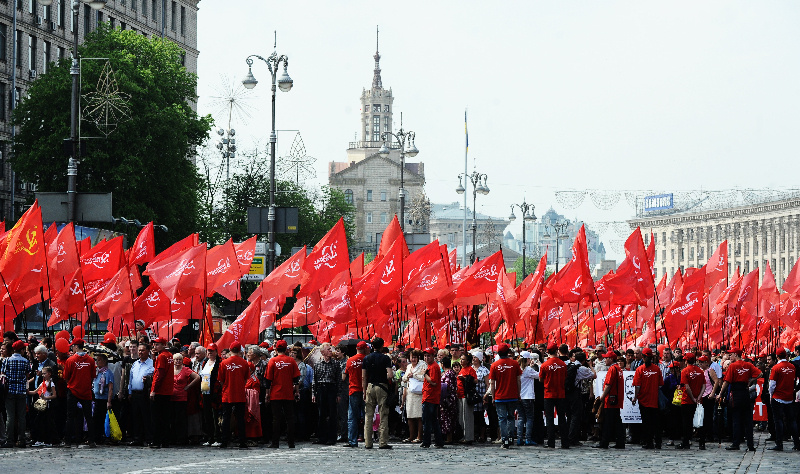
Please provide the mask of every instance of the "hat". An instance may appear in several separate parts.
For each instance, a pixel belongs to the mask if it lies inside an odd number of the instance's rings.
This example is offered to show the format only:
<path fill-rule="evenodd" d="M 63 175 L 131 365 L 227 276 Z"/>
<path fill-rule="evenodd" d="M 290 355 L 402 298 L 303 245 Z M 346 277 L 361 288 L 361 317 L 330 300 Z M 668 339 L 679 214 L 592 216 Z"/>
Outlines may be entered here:
<path fill-rule="evenodd" d="M 678 368 L 680 367 L 680 363 L 676 361 L 675 361 L 668 365 L 669 368 Z"/>
<path fill-rule="evenodd" d="M 426 354 L 431 355 L 435 355 L 437 354 L 437 350 L 436 349 L 432 347 L 427 347 L 423 352 Z"/>
<path fill-rule="evenodd" d="M 510 351 L 510 347 L 509 345 L 505 343 L 502 343 L 498 345 L 497 351 L 498 353 L 502 352 L 506 352 Z"/>
<path fill-rule="evenodd" d="M 558 346 L 555 342 L 551 343 L 547 346 L 547 350 L 548 352 L 557 350 L 558 348 Z"/>
<path fill-rule="evenodd" d="M 703 355 L 697 358 L 698 363 L 699 362 L 709 362 L 710 359 L 707 356 Z"/>
<path fill-rule="evenodd" d="M 484 356 L 483 352 L 479 349 L 476 349 L 471 352 L 472 356 L 482 362 L 484 360 Z"/>
<path fill-rule="evenodd" d="M 135 324 L 141 324 L 142 326 L 146 326 L 144 320 L 140 319 L 136 319 L 138 320 L 135 320 Z"/>
<path fill-rule="evenodd" d="M 212 342 L 206 346 L 206 349 L 209 351 L 213 350 L 214 351 L 218 351 L 218 348 L 216 344 Z"/>
<path fill-rule="evenodd" d="M 360 341 L 356 344 L 356 348 L 360 350 L 361 349 L 366 349 L 368 346 L 366 342 L 364 341 Z"/>
<path fill-rule="evenodd" d="M 266 341 L 264 341 L 259 344 L 259 347 L 267 349 L 271 348 L 270 347 L 269 343 Z"/>
<path fill-rule="evenodd" d="M 611 358 L 616 359 L 617 355 L 614 351 L 610 350 L 601 357 L 606 358 Z"/>
<path fill-rule="evenodd" d="M 520 354 L 521 357 L 527 359 L 531 359 L 533 358 L 533 354 L 531 352 L 527 351 L 522 351 Z"/>
<path fill-rule="evenodd" d="M 112 333 L 108 332 L 104 335 L 103 342 L 104 344 L 111 343 L 116 343 L 116 336 Z"/>
<path fill-rule="evenodd" d="M 695 359 L 695 354 L 690 352 L 683 355 L 683 361 L 684 359 L 687 363 L 689 362 L 693 362 Z"/>
<path fill-rule="evenodd" d="M 80 338 L 77 338 L 72 341 L 71 345 L 81 346 L 81 347 L 85 345 L 85 341 L 84 340 Z"/>
<path fill-rule="evenodd" d="M 232 352 L 237 352 L 241 351 L 242 347 L 240 343 L 237 341 L 235 341 L 231 343 L 230 347 L 229 347 Z"/>
<path fill-rule="evenodd" d="M 741 356 L 742 354 L 742 350 L 738 348 L 732 348 L 726 352 L 730 353 L 728 354 L 735 354 Z"/>
<path fill-rule="evenodd" d="M 785 348 L 781 348 L 776 352 L 776 356 L 780 359 L 785 359 L 787 356 L 787 352 Z"/>
<path fill-rule="evenodd" d="M 647 347 L 642 350 L 642 355 L 645 356 L 652 356 L 654 355 L 652 349 L 648 347 Z"/>
<path fill-rule="evenodd" d="M 317 340 L 313 339 L 309 340 L 309 343 L 314 345 L 318 345 L 319 344 Z"/>
<path fill-rule="evenodd" d="M 283 340 L 277 340 L 274 345 L 275 349 L 278 350 L 283 350 L 287 349 L 288 346 L 287 341 Z"/>
<path fill-rule="evenodd" d="M 16 351 L 24 349 L 29 344 L 27 344 L 20 340 L 16 340 L 12 345 L 12 349 Z"/>
<path fill-rule="evenodd" d="M 164 338 L 162 337 L 158 337 L 151 342 L 155 343 L 153 344 L 158 343 L 166 345 L 167 344 L 167 340 Z"/>

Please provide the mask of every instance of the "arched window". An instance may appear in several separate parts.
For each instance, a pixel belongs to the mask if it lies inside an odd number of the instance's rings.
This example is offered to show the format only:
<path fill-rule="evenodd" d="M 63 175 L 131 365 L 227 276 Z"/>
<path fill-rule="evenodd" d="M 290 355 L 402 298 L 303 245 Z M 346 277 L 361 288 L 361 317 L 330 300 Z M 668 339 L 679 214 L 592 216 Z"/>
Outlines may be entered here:
<path fill-rule="evenodd" d="M 344 191 L 345 197 L 345 201 L 349 204 L 353 204 L 354 202 L 353 195 L 353 191 L 350 189 L 348 189 Z"/>

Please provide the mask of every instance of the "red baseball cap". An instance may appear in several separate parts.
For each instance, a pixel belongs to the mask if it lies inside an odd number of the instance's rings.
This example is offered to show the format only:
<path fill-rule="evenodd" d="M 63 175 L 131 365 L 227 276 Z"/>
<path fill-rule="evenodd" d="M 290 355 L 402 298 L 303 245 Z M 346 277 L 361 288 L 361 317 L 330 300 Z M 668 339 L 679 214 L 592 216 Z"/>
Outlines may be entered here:
<path fill-rule="evenodd" d="M 432 347 L 427 347 L 423 352 L 426 354 L 432 355 L 436 355 L 437 354 L 437 350 L 436 349 Z"/>
<path fill-rule="evenodd" d="M 612 358 L 616 359 L 618 357 L 616 353 L 614 351 L 610 350 L 602 356 L 605 358 Z"/>
<path fill-rule="evenodd" d="M 737 348 L 732 348 L 726 352 L 728 352 L 730 354 L 742 355 L 743 351 L 741 349 Z"/>
<path fill-rule="evenodd" d="M 698 363 L 699 362 L 709 362 L 710 359 L 707 356 L 703 355 L 697 358 Z"/>
<path fill-rule="evenodd" d="M 558 345 L 556 343 L 552 342 L 547 346 L 547 350 L 548 352 L 551 351 L 556 350 L 558 349 Z"/>
<path fill-rule="evenodd" d="M 691 362 L 695 360 L 695 354 L 690 352 L 683 355 L 683 359 L 687 362 Z"/>
<path fill-rule="evenodd" d="M 366 349 L 368 346 L 366 342 L 364 341 L 360 341 L 356 344 L 356 348 L 359 349 Z"/>
<path fill-rule="evenodd" d="M 12 345 L 12 349 L 16 351 L 19 350 L 24 349 L 28 344 L 20 340 L 16 340 Z"/>
<path fill-rule="evenodd" d="M 783 359 L 787 357 L 787 352 L 785 348 L 781 348 L 776 352 L 776 356 L 780 359 Z"/>
<path fill-rule="evenodd" d="M 259 347 L 263 348 L 267 348 L 267 350 L 270 346 L 268 342 L 264 341 L 259 344 Z"/>
<path fill-rule="evenodd" d="M 642 350 L 642 354 L 645 356 L 652 356 L 654 355 L 652 349 L 648 347 L 647 347 Z"/>
<path fill-rule="evenodd" d="M 505 343 L 502 343 L 498 345 L 497 353 L 498 352 L 506 352 L 510 351 L 510 347 L 509 345 Z"/>
<path fill-rule="evenodd" d="M 274 344 L 276 350 L 280 350 L 283 349 L 283 350 L 287 349 L 288 345 L 287 341 L 283 340 L 279 340 L 275 342 L 275 346 Z"/>
<path fill-rule="evenodd" d="M 167 344 L 167 340 L 164 338 L 162 337 L 158 337 L 151 342 L 155 343 L 153 344 L 158 343 L 166 345 Z"/>
<path fill-rule="evenodd" d="M 72 341 L 71 345 L 74 345 L 81 346 L 85 345 L 85 341 L 81 338 L 77 338 Z"/>
<path fill-rule="evenodd" d="M 206 346 L 206 349 L 210 351 L 212 350 L 214 351 L 218 351 L 218 348 L 216 344 L 212 342 Z"/>
<path fill-rule="evenodd" d="M 115 343 L 117 342 L 116 337 L 113 333 L 107 332 L 104 336 L 103 343 Z"/>
<path fill-rule="evenodd" d="M 242 346 L 238 341 L 234 341 L 230 346 L 229 349 L 234 352 L 237 352 L 241 351 L 242 347 Z"/>

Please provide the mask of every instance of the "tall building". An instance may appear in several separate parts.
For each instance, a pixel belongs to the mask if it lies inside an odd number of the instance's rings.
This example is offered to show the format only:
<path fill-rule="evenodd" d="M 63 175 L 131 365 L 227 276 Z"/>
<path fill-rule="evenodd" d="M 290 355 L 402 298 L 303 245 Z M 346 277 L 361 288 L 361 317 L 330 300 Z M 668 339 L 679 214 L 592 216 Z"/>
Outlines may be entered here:
<path fill-rule="evenodd" d="M 386 227 L 393 217 L 400 214 L 399 192 L 401 181 L 401 163 L 400 144 L 394 141 L 386 141 L 390 151 L 388 158 L 377 153 L 383 144 L 382 133 L 393 131 L 394 98 L 391 88 L 385 89 L 382 82 L 379 52 L 376 47 L 374 72 L 370 89 L 363 89 L 360 99 L 361 105 L 361 140 L 349 143 L 346 162 L 329 162 L 329 186 L 343 192 L 347 200 L 356 207 L 355 226 L 356 245 L 354 249 L 359 251 L 374 252 Z M 409 163 L 407 158 L 402 170 L 403 186 L 406 192 L 405 203 L 405 227 L 406 237 L 412 247 L 429 243 L 428 226 L 428 204 L 424 191 L 425 181 L 424 164 L 420 162 Z"/>
<path fill-rule="evenodd" d="M 474 246 L 476 250 L 476 256 L 480 258 L 485 254 L 490 255 L 495 252 L 503 245 L 504 233 L 510 222 L 506 218 L 494 217 L 480 213 L 476 213 L 475 218 L 477 225 L 475 236 L 476 241 L 473 245 L 472 224 L 473 213 L 471 209 L 466 209 L 467 222 L 466 233 L 466 247 L 463 246 L 464 241 L 463 226 L 465 211 L 462 203 L 454 202 L 449 204 L 433 204 L 430 220 L 430 229 L 431 239 L 438 239 L 441 244 L 447 244 L 448 248 L 458 248 L 459 261 L 462 255 L 466 254 L 468 262 Z"/>
<path fill-rule="evenodd" d="M 108 0 L 103 10 L 93 10 L 88 4 L 75 0 L 54 0 L 50 6 L 42 6 L 35 0 L 0 0 L 0 97 L 3 101 L 0 105 L 0 220 L 10 220 L 12 213 L 11 200 L 12 186 L 16 186 L 14 199 L 16 206 L 14 217 L 18 218 L 25 201 L 35 189 L 33 185 L 17 181 L 12 184 L 12 175 L 8 157 L 12 150 L 12 132 L 11 121 L 12 105 L 24 96 L 31 82 L 48 70 L 52 63 L 71 56 L 74 28 L 78 30 L 79 42 L 102 22 L 107 22 L 111 27 L 136 31 L 147 37 L 163 36 L 174 41 L 186 52 L 181 59 L 189 72 L 196 73 L 199 52 L 197 48 L 197 17 L 199 0 Z M 73 2 L 77 3 L 78 23 L 73 22 Z M 17 22 L 16 31 L 13 25 L 14 14 Z M 11 84 L 16 77 L 16 91 Z M 68 164 L 65 157 L 64 168 Z"/>

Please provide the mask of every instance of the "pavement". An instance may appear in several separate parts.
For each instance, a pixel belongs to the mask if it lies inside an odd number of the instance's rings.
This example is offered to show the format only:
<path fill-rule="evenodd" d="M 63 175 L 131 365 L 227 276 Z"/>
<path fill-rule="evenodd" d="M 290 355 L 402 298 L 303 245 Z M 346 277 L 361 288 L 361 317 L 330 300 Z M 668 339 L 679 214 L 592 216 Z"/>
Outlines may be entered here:
<path fill-rule="evenodd" d="M 601 450 L 582 447 L 567 450 L 536 447 L 515 447 L 505 451 L 496 444 L 474 445 L 470 447 L 448 446 L 443 449 L 425 449 L 409 444 L 394 444 L 392 450 L 351 449 L 338 446 L 322 446 L 299 442 L 296 449 L 286 449 L 284 442 L 277 451 L 262 446 L 246 450 L 210 448 L 174 448 L 157 450 L 146 448 L 121 447 L 75 448 L 36 448 L 0 450 L 0 473 L 26 473 L 44 471 L 60 474 L 101 472 L 108 473 L 193 473 L 248 472 L 337 473 L 438 472 L 458 470 L 472 474 L 483 473 L 535 471 L 542 473 L 658 472 L 663 473 L 797 473 L 800 469 L 800 452 L 786 451 L 779 453 L 765 450 L 774 444 L 765 442 L 766 433 L 757 433 L 757 451 L 724 451 L 725 445 L 707 444 L 707 451 L 699 451 L 695 443 L 690 451 L 678 451 L 668 446 L 660 451 L 646 451 L 630 445 L 626 450 Z"/>

